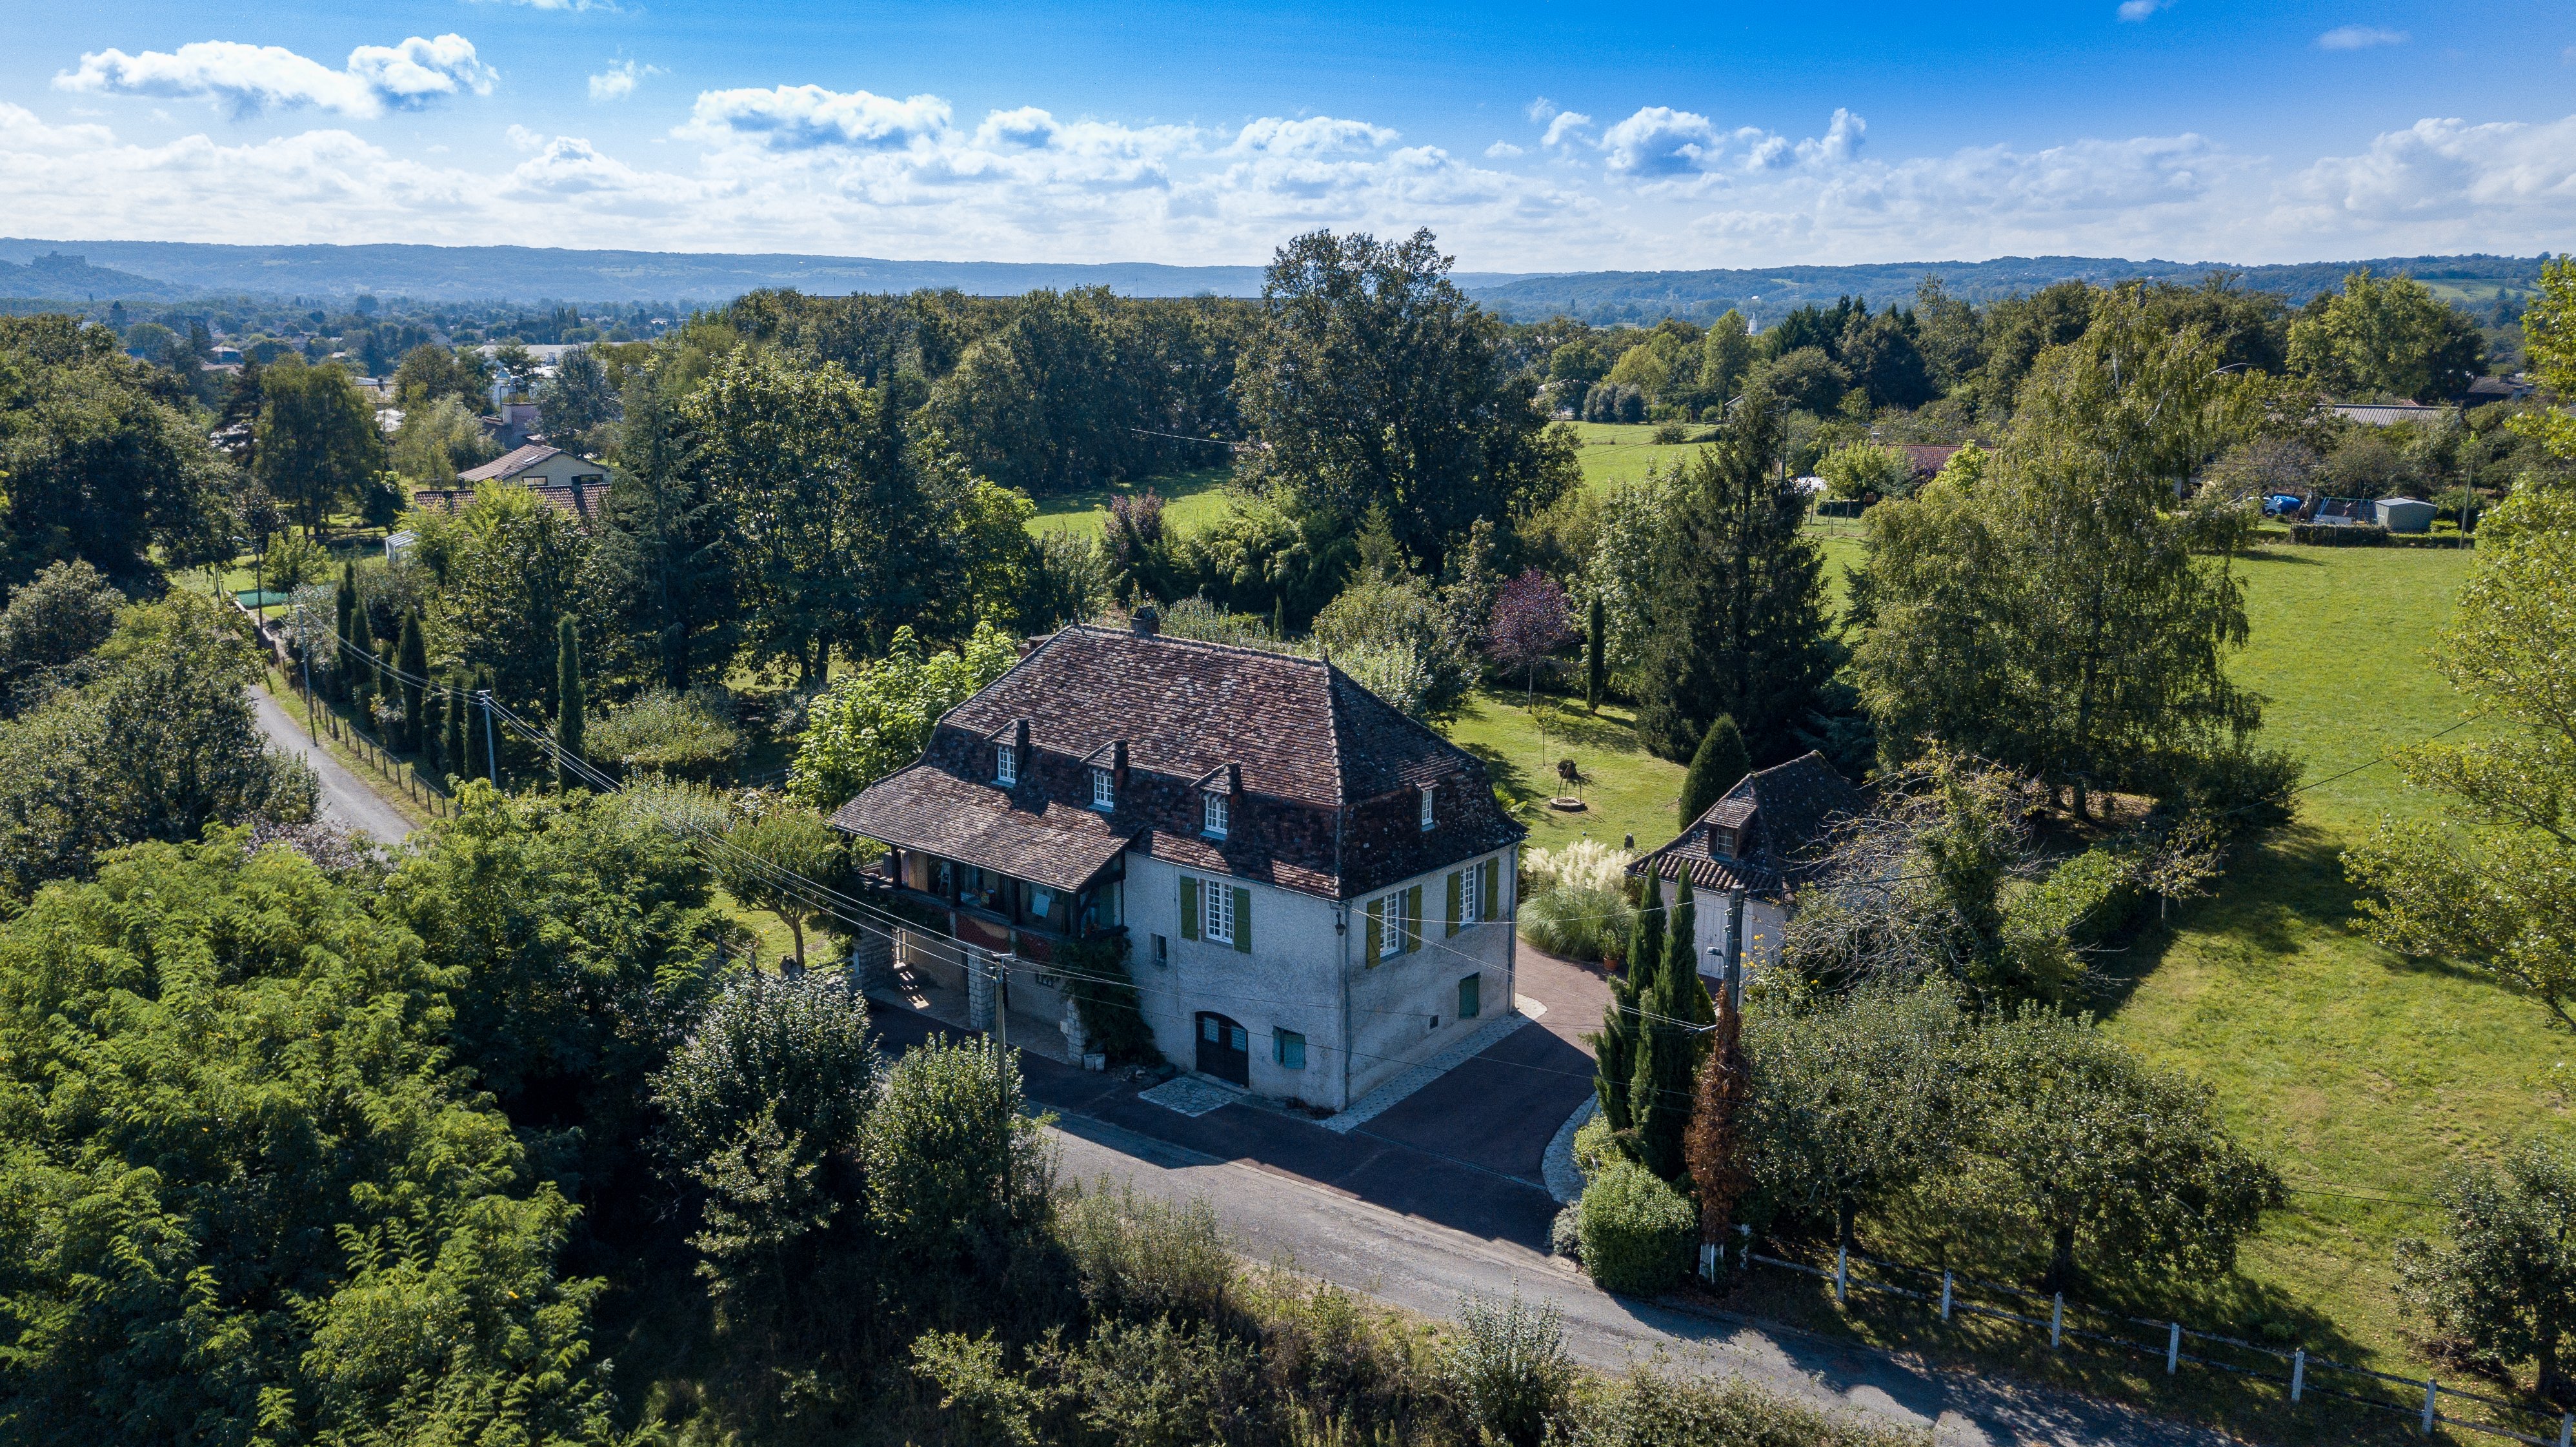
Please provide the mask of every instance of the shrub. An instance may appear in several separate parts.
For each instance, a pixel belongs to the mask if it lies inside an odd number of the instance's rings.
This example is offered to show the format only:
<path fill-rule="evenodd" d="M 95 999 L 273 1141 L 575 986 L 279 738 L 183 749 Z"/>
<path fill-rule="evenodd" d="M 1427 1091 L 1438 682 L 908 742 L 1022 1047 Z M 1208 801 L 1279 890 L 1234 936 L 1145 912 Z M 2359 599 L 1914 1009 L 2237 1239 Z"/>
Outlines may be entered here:
<path fill-rule="evenodd" d="M 1057 945 L 1055 964 L 1063 971 L 1066 991 L 1073 1000 L 1090 1047 L 1101 1051 L 1111 1063 L 1159 1064 L 1163 1060 L 1143 1017 L 1138 996 L 1126 963 L 1129 942 L 1122 936 Z"/>
<path fill-rule="evenodd" d="M 1680 421 L 1667 421 L 1656 428 L 1651 439 L 1657 445 L 1675 445 L 1684 443 L 1689 436 L 1686 429 Z"/>
<path fill-rule="evenodd" d="M 969 1275 L 998 1273 L 1016 1247 L 1048 1219 L 1054 1198 L 1051 1170 L 1038 1124 L 1022 1113 L 1022 1083 L 1016 1064 L 978 1043 L 931 1042 L 908 1051 L 884 1077 L 881 1093 L 862 1130 L 859 1150 L 868 1184 L 868 1215 L 880 1238 L 917 1283 L 928 1288 L 962 1284 Z"/>
<path fill-rule="evenodd" d="M 684 778 L 714 781 L 723 775 L 741 746 L 741 735 L 731 722 L 729 701 L 721 693 L 701 690 L 685 694 L 657 688 L 588 728 L 584 752 L 591 758 L 615 762 L 626 767 Z"/>
<path fill-rule="evenodd" d="M 1597 961 L 1609 956 L 1624 956 L 1634 913 L 1622 892 L 1610 889 L 1562 886 L 1549 890 L 1522 904 L 1519 923 L 1520 933 L 1541 951 L 1573 960 Z"/>
<path fill-rule="evenodd" d="M 1551 1221 L 1550 1234 L 1550 1253 L 1580 1261 L 1581 1208 L 1579 1201 L 1562 1208 Z"/>
<path fill-rule="evenodd" d="M 1069 1256 L 1084 1300 L 1095 1313 L 1145 1319 L 1167 1316 L 1202 1320 L 1215 1318 L 1230 1299 L 1238 1269 L 1207 1200 L 1198 1197 L 1179 1207 L 1136 1195 L 1131 1184 L 1114 1184 L 1105 1175 L 1087 1193 L 1077 1182 L 1066 1186 L 1058 1201 L 1058 1234 Z"/>
<path fill-rule="evenodd" d="M 2141 899 L 2134 860 L 2113 849 L 2097 846 L 2060 864 L 2011 906 L 2008 927 L 2017 931 L 2027 929 L 2060 938 L 2078 950 L 2096 945 L 2129 922 Z"/>
<path fill-rule="evenodd" d="M 1532 850 L 1524 857 L 1519 873 L 1526 893 L 1536 893 L 1561 885 L 1614 890 L 1622 888 L 1626 870 L 1634 855 L 1596 840 L 1580 839 L 1561 848 Z"/>
<path fill-rule="evenodd" d="M 1062 1400 L 1073 1403 L 1077 1430 L 1066 1435 L 1072 1443 L 1105 1447 L 1204 1447 L 1272 1440 L 1271 1407 L 1257 1348 L 1202 1323 L 1179 1324 L 1161 1318 L 1147 1325 L 1107 1322 L 1069 1351 L 1051 1339 L 1032 1352 L 1034 1376 L 1055 1386 Z"/>
<path fill-rule="evenodd" d="M 1697 1218 L 1691 1203 L 1680 1191 L 1633 1162 L 1618 1159 L 1588 1184 L 1582 1198 L 1580 1234 L 1583 1264 L 1595 1283 L 1612 1292 L 1641 1295 L 1662 1291 L 1688 1271 Z"/>
<path fill-rule="evenodd" d="M 1572 1447 L 1919 1447 L 1929 1435 L 1870 1423 L 1851 1415 L 1829 1413 L 1736 1378 L 1719 1381 L 1669 1374 L 1641 1366 L 1610 1390 L 1592 1399 L 1574 1418 L 1563 1438 Z"/>
<path fill-rule="evenodd" d="M 2390 535 L 2385 528 L 2375 523 L 2353 524 L 2321 524 L 2304 522 L 2291 524 L 2290 533 L 2292 543 L 2331 547 L 2380 546 L 2387 544 Z"/>
<path fill-rule="evenodd" d="M 1571 1394 L 1575 1370 L 1564 1349 L 1558 1309 L 1554 1303 L 1529 1304 L 1516 1291 L 1499 1304 L 1470 1294 L 1461 1302 L 1458 1333 L 1449 1353 L 1446 1375 L 1485 1439 L 1515 1447 L 1535 1447 L 1546 1438 L 1550 1420 L 1561 1413 Z"/>

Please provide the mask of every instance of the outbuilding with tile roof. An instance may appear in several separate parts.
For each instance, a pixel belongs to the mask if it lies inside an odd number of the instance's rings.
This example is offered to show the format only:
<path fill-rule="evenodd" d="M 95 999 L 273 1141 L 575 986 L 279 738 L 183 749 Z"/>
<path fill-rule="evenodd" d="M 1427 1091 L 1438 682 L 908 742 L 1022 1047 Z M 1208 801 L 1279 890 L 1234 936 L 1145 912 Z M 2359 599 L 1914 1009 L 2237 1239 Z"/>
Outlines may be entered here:
<path fill-rule="evenodd" d="M 1724 974 L 1728 925 L 1727 895 L 1740 888 L 1745 895 L 1739 952 L 1748 969 L 1776 961 L 1798 888 L 1821 872 L 1836 833 L 1865 809 L 1865 798 L 1816 751 L 1786 763 L 1747 775 L 1674 839 L 1631 864 L 1631 875 L 1652 874 L 1665 881 L 1668 901 L 1673 881 L 1688 877 L 1697 898 L 1695 913 L 1699 970 L 1712 978 Z"/>

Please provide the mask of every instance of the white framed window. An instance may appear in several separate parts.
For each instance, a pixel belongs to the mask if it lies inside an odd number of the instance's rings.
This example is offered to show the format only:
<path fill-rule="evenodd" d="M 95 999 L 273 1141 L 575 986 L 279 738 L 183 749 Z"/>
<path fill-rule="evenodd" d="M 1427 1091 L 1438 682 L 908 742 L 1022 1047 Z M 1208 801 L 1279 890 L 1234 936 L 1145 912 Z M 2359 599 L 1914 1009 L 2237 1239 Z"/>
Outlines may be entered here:
<path fill-rule="evenodd" d="M 1435 824 L 1435 788 L 1426 784 L 1419 789 L 1419 827 L 1426 831 L 1433 829 Z"/>
<path fill-rule="evenodd" d="M 1202 878 L 1196 891 L 1199 903 L 1201 938 L 1213 943 L 1230 944 L 1234 943 L 1236 927 L 1235 890 L 1224 880 Z"/>
<path fill-rule="evenodd" d="M 1230 802 L 1225 794 L 1210 791 L 1203 793 L 1203 833 L 1210 837 L 1225 838 L 1229 828 Z"/>
<path fill-rule="evenodd" d="M 1472 924 L 1483 919 L 1481 886 L 1482 870 L 1479 865 L 1470 865 L 1461 872 L 1461 900 L 1460 921 Z"/>
<path fill-rule="evenodd" d="M 1000 744 L 995 747 L 995 781 L 998 786 L 1015 786 L 1017 775 L 1016 748 L 1010 744 Z"/>
<path fill-rule="evenodd" d="M 1421 891 L 1419 885 L 1394 891 L 1369 902 L 1366 908 L 1366 939 L 1370 963 L 1393 958 L 1418 947 L 1420 943 Z"/>
<path fill-rule="evenodd" d="M 1091 770 L 1091 807 L 1108 812 L 1115 808 L 1115 782 L 1113 770 L 1107 768 L 1095 767 Z"/>

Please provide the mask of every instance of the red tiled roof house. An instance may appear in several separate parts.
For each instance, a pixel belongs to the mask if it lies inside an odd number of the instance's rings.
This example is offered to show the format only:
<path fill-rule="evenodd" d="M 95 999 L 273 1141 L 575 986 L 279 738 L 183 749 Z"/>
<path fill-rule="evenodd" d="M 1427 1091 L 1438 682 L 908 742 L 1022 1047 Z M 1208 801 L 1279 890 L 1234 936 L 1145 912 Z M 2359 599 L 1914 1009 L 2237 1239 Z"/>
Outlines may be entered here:
<path fill-rule="evenodd" d="M 1134 630 L 1078 625 L 1035 640 L 1012 670 L 940 719 L 920 760 L 860 792 L 833 816 L 835 826 L 890 846 L 884 866 L 896 897 L 953 938 L 1025 962 L 1011 977 L 1014 1002 L 1050 993 L 1046 967 L 1065 940 L 1123 934 L 1144 1014 L 1166 1059 L 1266 1095 L 1337 1110 L 1513 1008 L 1515 854 L 1525 831 L 1500 810 L 1482 764 L 1319 660 L 1159 636 L 1143 611 Z M 909 963 L 937 973 L 941 950 Z"/>

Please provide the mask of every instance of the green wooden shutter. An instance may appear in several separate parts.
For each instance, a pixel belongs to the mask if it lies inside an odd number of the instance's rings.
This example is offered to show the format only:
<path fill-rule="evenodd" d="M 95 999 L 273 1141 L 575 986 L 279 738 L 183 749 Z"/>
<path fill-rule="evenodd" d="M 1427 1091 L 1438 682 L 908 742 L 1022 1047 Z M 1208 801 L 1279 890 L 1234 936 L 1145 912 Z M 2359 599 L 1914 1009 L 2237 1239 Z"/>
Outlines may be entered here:
<path fill-rule="evenodd" d="M 1498 899 L 1500 878 L 1499 858 L 1485 860 L 1482 866 L 1483 875 L 1480 893 L 1481 914 L 1483 919 L 1490 920 L 1502 917 L 1502 910 Z"/>
<path fill-rule="evenodd" d="M 1184 875 L 1180 883 L 1181 912 L 1182 916 L 1181 931 L 1183 939 L 1194 940 L 1200 939 L 1199 883 L 1195 878 Z"/>
<path fill-rule="evenodd" d="M 1421 943 L 1422 899 L 1422 887 L 1416 884 L 1406 891 L 1404 947 L 1407 951 L 1418 949 Z"/>
<path fill-rule="evenodd" d="M 1378 964 L 1384 941 L 1383 899 L 1369 901 L 1366 910 L 1365 949 L 1365 964 L 1370 968 Z"/>
<path fill-rule="evenodd" d="M 1446 877 L 1446 908 L 1445 933 L 1453 937 L 1461 927 L 1462 889 L 1462 872 L 1452 871 Z"/>
<path fill-rule="evenodd" d="M 1234 947 L 1237 952 L 1248 954 L 1252 951 L 1251 898 L 1247 887 L 1234 887 L 1233 892 L 1234 914 Z"/>

